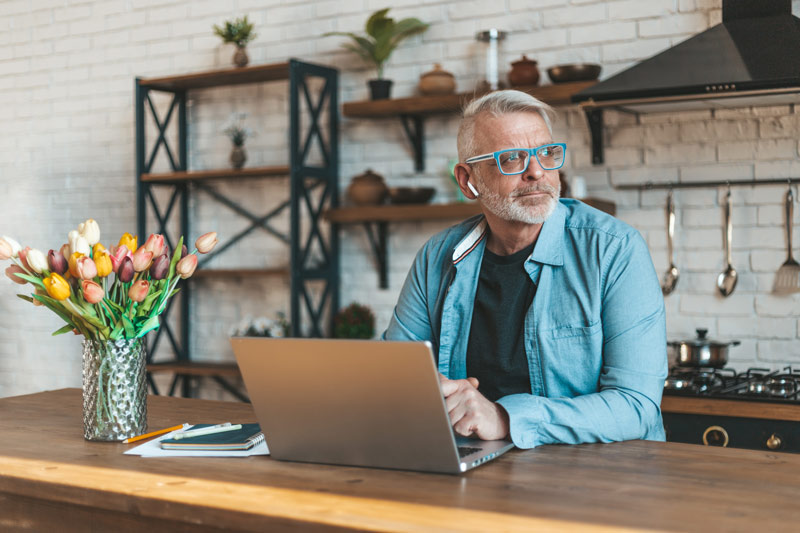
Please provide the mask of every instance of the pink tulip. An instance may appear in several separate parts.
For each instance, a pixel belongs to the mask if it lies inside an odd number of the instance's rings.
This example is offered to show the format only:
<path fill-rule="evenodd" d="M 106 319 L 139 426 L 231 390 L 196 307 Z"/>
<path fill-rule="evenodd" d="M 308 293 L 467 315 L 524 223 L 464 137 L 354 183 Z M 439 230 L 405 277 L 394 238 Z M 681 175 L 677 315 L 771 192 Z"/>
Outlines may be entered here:
<path fill-rule="evenodd" d="M 91 258 L 85 256 L 80 258 L 76 262 L 76 270 L 78 277 L 84 280 L 91 280 L 97 276 L 97 270 L 96 266 L 94 262 Z"/>
<path fill-rule="evenodd" d="M 27 261 L 27 256 L 31 249 L 30 247 L 26 247 L 18 252 L 18 257 L 23 267 L 29 271 L 32 270 L 31 269 Z"/>
<path fill-rule="evenodd" d="M 178 262 L 176 266 L 176 271 L 182 279 L 187 279 L 192 275 L 196 268 L 198 263 L 198 257 L 194 254 L 190 254 L 185 257 Z"/>
<path fill-rule="evenodd" d="M 133 277 L 135 272 L 132 259 L 125 255 L 122 259 L 117 272 L 117 278 L 120 282 L 127 283 L 131 281 Z"/>
<path fill-rule="evenodd" d="M 133 301 L 138 302 L 142 302 L 146 297 L 149 291 L 150 285 L 147 280 L 138 280 L 131 286 L 128 293 L 128 297 Z"/>
<path fill-rule="evenodd" d="M 4 239 L 0 238 L 0 260 L 7 260 L 14 256 L 14 251 L 12 245 Z"/>
<path fill-rule="evenodd" d="M 218 242 L 216 232 L 210 232 L 201 236 L 196 240 L 195 245 L 199 253 L 205 254 L 210 252 L 215 247 Z"/>
<path fill-rule="evenodd" d="M 165 278 L 169 269 L 170 261 L 167 254 L 162 254 L 154 260 L 152 265 L 150 268 L 150 275 L 152 279 L 156 280 L 160 280 Z"/>
<path fill-rule="evenodd" d="M 81 285 L 84 298 L 88 303 L 93 304 L 100 302 L 104 296 L 103 288 L 96 282 L 89 280 L 82 280 Z"/>
<path fill-rule="evenodd" d="M 128 257 L 132 259 L 133 256 L 129 250 L 126 245 L 121 245 L 117 246 L 111 246 L 108 250 L 112 264 L 112 269 L 114 273 L 117 273 L 120 265 L 124 257 Z"/>
<path fill-rule="evenodd" d="M 63 275 L 67 271 L 68 267 L 68 262 L 61 253 L 51 249 L 48 253 L 47 257 L 49 269 L 54 272 L 58 273 L 59 275 Z"/>
<path fill-rule="evenodd" d="M 162 234 L 151 234 L 142 248 L 143 248 L 152 253 L 154 258 L 160 255 L 164 252 L 164 238 Z"/>
<path fill-rule="evenodd" d="M 23 285 L 27 283 L 24 279 L 17 277 L 16 274 L 27 274 L 22 268 L 16 265 L 12 265 L 7 267 L 5 271 L 6 275 L 14 282 Z"/>
<path fill-rule="evenodd" d="M 133 255 L 133 259 L 134 271 L 141 272 L 149 268 L 153 258 L 153 253 L 149 251 L 143 246 L 138 249 Z"/>

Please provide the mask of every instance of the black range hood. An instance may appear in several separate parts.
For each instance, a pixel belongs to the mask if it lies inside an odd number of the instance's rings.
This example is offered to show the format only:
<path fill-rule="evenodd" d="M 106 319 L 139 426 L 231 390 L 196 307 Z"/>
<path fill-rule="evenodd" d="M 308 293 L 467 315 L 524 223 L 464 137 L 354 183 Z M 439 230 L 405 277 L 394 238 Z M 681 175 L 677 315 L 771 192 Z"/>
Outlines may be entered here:
<path fill-rule="evenodd" d="M 574 95 L 571 99 L 585 108 L 600 107 L 614 107 L 637 112 L 651 112 L 722 107 L 740 107 L 800 102 L 800 20 L 791 14 L 791 0 L 723 0 L 721 23 L 667 50 Z"/>

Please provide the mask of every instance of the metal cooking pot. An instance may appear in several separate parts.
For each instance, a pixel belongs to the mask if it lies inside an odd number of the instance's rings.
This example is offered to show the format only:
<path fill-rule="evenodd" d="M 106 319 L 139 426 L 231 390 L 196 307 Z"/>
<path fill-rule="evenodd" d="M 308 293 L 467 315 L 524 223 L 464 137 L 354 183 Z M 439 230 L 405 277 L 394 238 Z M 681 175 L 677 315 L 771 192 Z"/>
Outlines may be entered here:
<path fill-rule="evenodd" d="M 697 335 L 695 339 L 683 341 L 674 341 L 668 342 L 668 346 L 675 348 L 676 354 L 676 362 L 678 366 L 685 367 L 722 368 L 727 363 L 729 346 L 734 345 L 739 345 L 740 341 L 736 340 L 727 342 L 714 341 L 706 338 L 708 330 L 701 328 L 696 329 Z"/>

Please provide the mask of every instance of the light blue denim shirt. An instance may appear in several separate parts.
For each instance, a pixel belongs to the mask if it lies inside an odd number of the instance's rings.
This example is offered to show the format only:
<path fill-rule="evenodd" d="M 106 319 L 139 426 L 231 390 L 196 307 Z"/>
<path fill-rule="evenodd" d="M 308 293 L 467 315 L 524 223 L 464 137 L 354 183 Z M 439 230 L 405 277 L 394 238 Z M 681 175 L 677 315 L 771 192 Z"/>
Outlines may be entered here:
<path fill-rule="evenodd" d="M 512 394 L 497 400 L 509 414 L 511 439 L 520 449 L 553 443 L 607 442 L 634 439 L 665 440 L 660 404 L 667 368 L 664 300 L 648 249 L 639 232 L 615 218 L 573 199 L 561 199 L 553 214 L 544 223 L 532 253 L 524 268 L 538 289 L 524 320 L 525 346 L 532 394 Z M 440 373 L 452 379 L 466 379 L 466 357 L 474 300 L 489 226 L 480 214 L 432 237 L 420 250 L 404 284 L 390 323 L 382 338 L 393 340 L 429 340 L 433 345 Z"/>

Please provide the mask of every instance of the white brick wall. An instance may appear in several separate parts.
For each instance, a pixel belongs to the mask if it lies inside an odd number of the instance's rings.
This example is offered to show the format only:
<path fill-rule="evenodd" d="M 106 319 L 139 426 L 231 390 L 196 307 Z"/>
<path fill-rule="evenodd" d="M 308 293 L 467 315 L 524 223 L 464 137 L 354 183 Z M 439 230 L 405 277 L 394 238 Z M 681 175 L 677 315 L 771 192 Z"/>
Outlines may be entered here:
<path fill-rule="evenodd" d="M 89 216 L 101 221 L 104 234 L 116 236 L 135 227 L 134 198 L 133 78 L 186 72 L 228 66 L 234 50 L 212 35 L 211 25 L 247 13 L 257 24 L 258 39 L 248 47 L 252 64 L 275 62 L 292 56 L 341 68 L 341 102 L 366 98 L 365 80 L 375 74 L 340 46 L 341 38 L 320 36 L 327 30 L 359 30 L 370 13 L 386 4 L 376 0 L 92 1 L 66 5 L 63 1 L 0 0 L 0 111 L 4 119 L 0 143 L 0 233 L 11 234 L 27 245 L 54 249 L 65 240 L 66 231 Z M 394 1 L 393 16 L 416 16 L 431 23 L 430 31 L 403 44 L 387 65 L 386 74 L 395 80 L 395 96 L 414 95 L 418 77 L 437 61 L 455 74 L 460 91 L 472 89 L 483 66 L 474 32 L 494 25 L 511 32 L 502 47 L 505 69 L 523 53 L 539 61 L 544 84 L 549 65 L 582 60 L 601 62 L 605 78 L 719 21 L 721 0 L 508 0 L 504 2 L 463 2 L 454 0 Z M 661 180 L 758 179 L 799 175 L 800 105 L 634 116 L 606 113 L 606 165 L 590 165 L 589 137 L 582 114 L 566 109 L 555 133 L 569 142 L 568 176 L 585 175 L 590 194 L 617 201 L 619 217 L 639 228 L 649 245 L 659 275 L 667 267 L 662 191 L 616 191 L 612 185 Z M 770 294 L 774 272 L 784 260 L 782 186 L 733 189 L 734 263 L 741 277 L 735 294 L 723 300 L 713 286 L 722 266 L 721 228 L 724 191 L 695 189 L 675 191 L 678 214 L 676 256 L 682 275 L 676 291 L 666 299 L 670 338 L 691 336 L 695 327 L 709 327 L 712 336 L 739 337 L 744 343 L 730 352 L 736 366 L 774 366 L 800 361 L 798 330 L 799 297 Z M 49 336 L 59 325 L 54 315 L 13 298 L 17 287 L 0 279 L 0 396 L 80 384 L 79 338 Z M 341 174 L 343 190 L 351 177 L 370 167 L 383 174 L 391 185 L 433 185 L 439 190 L 435 201 L 451 201 L 456 193 L 445 169 L 455 153 L 456 117 L 428 119 L 426 173 L 417 174 L 399 120 L 342 120 Z M 257 135 L 248 141 L 249 165 L 270 164 L 286 160 L 286 87 L 275 85 L 197 92 L 191 104 L 190 157 L 194 168 L 212 168 L 227 164 L 228 144 L 220 129 L 233 111 L 245 111 Z M 451 222 L 393 224 L 389 233 L 390 288 L 382 291 L 362 228 L 346 227 L 342 236 L 342 303 L 368 302 L 377 312 L 379 330 L 385 327 L 413 255 L 427 237 Z M 194 354 L 203 359 L 229 360 L 226 331 L 243 317 L 287 310 L 286 280 L 276 278 L 232 283 L 206 281 L 196 290 Z M 259 233 L 218 259 L 218 266 L 286 264 L 286 248 Z M 219 185 L 219 191 L 242 200 L 254 212 L 266 211 L 286 195 L 285 180 Z M 237 233 L 246 223 L 199 195 L 193 202 L 195 232 L 216 228 L 223 236 Z M 800 246 L 800 231 L 795 231 L 794 246 Z M 794 13 L 800 12 L 800 0 L 793 1 Z"/>

